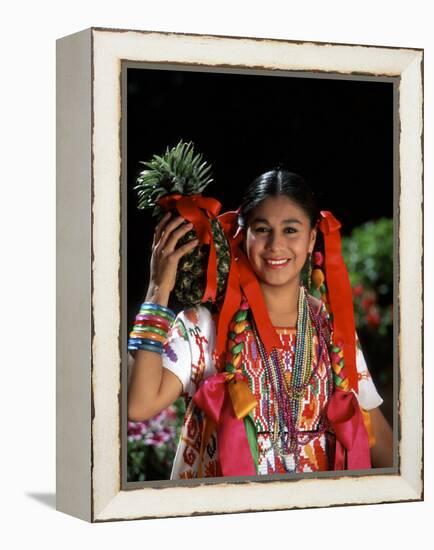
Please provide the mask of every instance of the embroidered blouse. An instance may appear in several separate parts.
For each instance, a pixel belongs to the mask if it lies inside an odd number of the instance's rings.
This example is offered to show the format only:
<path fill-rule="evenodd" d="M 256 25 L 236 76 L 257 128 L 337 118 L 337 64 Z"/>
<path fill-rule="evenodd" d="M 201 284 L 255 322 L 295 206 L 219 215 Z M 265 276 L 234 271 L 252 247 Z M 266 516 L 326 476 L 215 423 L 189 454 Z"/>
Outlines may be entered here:
<path fill-rule="evenodd" d="M 274 397 L 272 387 L 267 379 L 265 371 L 253 333 L 247 330 L 242 360 L 243 372 L 247 377 L 251 389 L 257 400 L 257 405 L 251 413 L 256 428 L 259 453 L 257 475 L 297 472 L 309 472 L 332 469 L 335 442 L 334 434 L 328 430 L 324 418 L 325 406 L 333 391 L 333 381 L 328 353 L 309 382 L 302 396 L 296 423 L 297 435 L 289 452 L 277 451 L 272 411 Z M 204 420 L 202 411 L 194 404 L 192 398 L 202 380 L 216 373 L 215 364 L 215 354 L 216 328 L 210 313 L 203 305 L 180 312 L 170 331 L 163 352 L 163 366 L 175 374 L 182 383 L 186 409 L 182 431 L 171 474 L 171 479 L 193 478 L 198 477 L 201 441 Z M 368 410 L 378 407 L 382 402 L 369 373 L 360 345 L 357 340 L 356 360 L 358 375 L 358 392 L 356 396 L 362 408 Z M 286 376 L 291 374 L 294 357 L 296 332 L 295 328 L 275 327 L 282 345 L 278 354 Z M 202 456 L 201 477 L 220 477 L 221 473 L 219 469 L 217 439 L 213 432 Z M 315 334 L 313 345 L 314 354 L 318 347 Z M 328 323 L 324 308 L 324 323 Z"/>

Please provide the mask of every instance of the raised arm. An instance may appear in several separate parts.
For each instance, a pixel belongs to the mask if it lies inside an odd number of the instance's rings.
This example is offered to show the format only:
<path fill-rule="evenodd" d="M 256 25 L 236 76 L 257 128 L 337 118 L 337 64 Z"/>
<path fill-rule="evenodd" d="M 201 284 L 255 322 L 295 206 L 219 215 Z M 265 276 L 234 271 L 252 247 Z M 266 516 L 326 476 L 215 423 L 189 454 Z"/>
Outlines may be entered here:
<path fill-rule="evenodd" d="M 133 421 L 143 421 L 153 416 L 170 405 L 182 394 L 182 384 L 178 377 L 167 369 L 163 368 L 161 354 L 156 352 L 137 349 L 135 353 L 135 357 L 128 390 L 128 420 Z M 182 217 L 170 218 L 169 212 L 156 227 L 152 248 L 150 271 L 150 281 L 145 301 L 167 307 L 171 291 L 175 284 L 177 267 L 181 257 L 199 244 L 197 239 L 176 248 L 179 239 L 192 228 L 192 224 L 186 224 Z"/>

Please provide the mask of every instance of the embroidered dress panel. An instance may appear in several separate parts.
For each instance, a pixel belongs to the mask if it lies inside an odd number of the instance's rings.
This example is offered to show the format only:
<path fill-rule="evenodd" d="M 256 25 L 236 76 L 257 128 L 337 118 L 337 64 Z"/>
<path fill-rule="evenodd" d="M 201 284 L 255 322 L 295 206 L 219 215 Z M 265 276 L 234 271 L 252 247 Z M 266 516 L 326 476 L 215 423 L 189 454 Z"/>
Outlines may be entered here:
<path fill-rule="evenodd" d="M 273 390 L 266 377 L 265 368 L 260 358 L 252 331 L 246 331 L 246 345 L 242 357 L 243 371 L 249 378 L 250 387 L 258 402 L 253 414 L 257 432 L 268 432 L 274 428 L 268 424 L 266 411 L 274 402 L 274 395 Z M 313 431 L 317 429 L 321 414 L 324 408 L 326 398 L 332 392 L 330 362 L 327 357 L 319 366 L 318 370 L 312 378 L 304 393 L 301 403 L 301 411 L 296 426 L 300 431 Z M 279 352 L 279 357 L 284 368 L 284 375 L 288 382 L 290 381 L 294 361 L 296 333 L 294 329 L 288 329 L 276 328 L 283 348 Z M 318 349 L 318 338 L 314 335 L 313 340 L 314 354 Z"/>
<path fill-rule="evenodd" d="M 331 392 L 330 360 L 327 354 L 306 388 L 301 400 L 297 424 L 298 432 L 296 444 L 297 461 L 292 452 L 282 456 L 275 452 L 270 435 L 271 429 L 267 420 L 266 407 L 274 398 L 272 390 L 264 377 L 264 370 L 257 345 L 252 331 L 246 331 L 246 345 L 243 354 L 243 372 L 247 375 L 251 389 L 257 398 L 258 404 L 251 414 L 256 426 L 259 455 L 257 474 L 262 475 L 292 472 L 310 472 L 330 469 L 333 463 L 334 435 L 321 428 L 324 410 Z M 199 462 L 204 424 L 203 412 L 194 405 L 192 397 L 203 380 L 216 373 L 215 364 L 215 325 L 210 313 L 203 305 L 180 312 L 170 332 L 162 350 L 163 366 L 178 376 L 183 386 L 183 394 L 186 404 L 186 412 L 180 439 L 172 470 L 171 479 L 198 478 Z M 362 407 L 368 410 L 381 404 L 382 400 L 377 392 L 365 363 L 361 349 L 357 349 L 357 367 L 359 374 L 359 393 L 357 397 Z M 282 347 L 278 354 L 286 376 L 290 378 L 293 364 L 296 333 L 294 329 L 277 328 Z M 215 431 L 210 434 L 204 450 L 201 477 L 221 477 L 218 458 L 217 438 Z M 329 321 L 324 308 L 319 311 L 321 323 L 325 331 L 329 329 Z M 313 338 L 314 355 L 319 350 L 316 332 Z"/>
<path fill-rule="evenodd" d="M 248 331 L 246 335 L 246 345 L 242 360 L 243 364 L 243 370 L 248 377 L 251 389 L 256 398 L 258 403 L 252 414 L 258 434 L 258 445 L 259 455 L 258 474 L 265 474 L 284 472 L 328 470 L 332 460 L 333 438 L 332 434 L 326 436 L 320 426 L 324 419 L 325 406 L 332 391 L 332 379 L 331 366 L 327 356 L 325 361 L 321 362 L 306 388 L 302 397 L 298 418 L 295 422 L 295 426 L 299 433 L 295 436 L 298 440 L 294 443 L 298 448 L 298 468 L 296 458 L 292 452 L 281 457 L 273 448 L 271 434 L 274 428 L 274 422 L 269 420 L 269 411 L 273 409 L 275 397 L 272 386 L 267 379 L 265 369 L 257 350 L 257 346 L 252 332 Z M 296 334 L 295 329 L 276 328 L 282 346 L 278 352 L 281 363 L 284 367 L 284 375 L 289 383 L 294 363 Z M 316 334 L 313 338 L 313 346 L 314 354 L 318 354 L 318 339 Z"/>

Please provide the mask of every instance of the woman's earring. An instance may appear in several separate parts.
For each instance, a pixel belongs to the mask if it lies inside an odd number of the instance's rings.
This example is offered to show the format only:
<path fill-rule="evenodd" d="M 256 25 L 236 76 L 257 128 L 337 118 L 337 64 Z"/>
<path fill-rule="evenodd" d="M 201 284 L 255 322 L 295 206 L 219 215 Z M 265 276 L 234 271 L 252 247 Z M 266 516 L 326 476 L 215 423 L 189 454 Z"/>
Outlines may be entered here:
<path fill-rule="evenodd" d="M 303 284 L 308 291 L 311 287 L 312 283 L 311 279 L 312 273 L 312 267 L 311 262 L 312 258 L 312 254 L 309 252 L 306 259 L 302 272 L 302 276 Z"/>
<path fill-rule="evenodd" d="M 312 285 L 312 261 L 312 254 L 309 252 L 307 260 L 308 264 L 307 271 L 307 288 L 310 289 Z"/>

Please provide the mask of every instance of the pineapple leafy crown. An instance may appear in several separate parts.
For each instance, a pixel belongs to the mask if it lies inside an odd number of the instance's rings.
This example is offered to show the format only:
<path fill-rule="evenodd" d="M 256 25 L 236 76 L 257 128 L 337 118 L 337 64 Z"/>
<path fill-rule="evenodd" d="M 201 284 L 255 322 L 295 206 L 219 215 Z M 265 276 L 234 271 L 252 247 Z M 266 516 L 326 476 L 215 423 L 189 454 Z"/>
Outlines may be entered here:
<path fill-rule="evenodd" d="M 158 215 L 161 211 L 158 200 L 165 195 L 177 193 L 184 195 L 200 194 L 213 180 L 210 176 L 211 167 L 203 158 L 202 154 L 196 153 L 192 142 L 185 142 L 181 140 L 176 146 L 171 148 L 167 147 L 165 153 L 161 156 L 154 154 L 151 160 L 147 162 L 140 161 L 147 168 L 138 175 L 135 188 L 138 192 L 138 209 L 145 209 L 153 208 L 153 216 Z"/>

